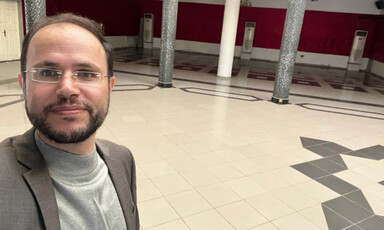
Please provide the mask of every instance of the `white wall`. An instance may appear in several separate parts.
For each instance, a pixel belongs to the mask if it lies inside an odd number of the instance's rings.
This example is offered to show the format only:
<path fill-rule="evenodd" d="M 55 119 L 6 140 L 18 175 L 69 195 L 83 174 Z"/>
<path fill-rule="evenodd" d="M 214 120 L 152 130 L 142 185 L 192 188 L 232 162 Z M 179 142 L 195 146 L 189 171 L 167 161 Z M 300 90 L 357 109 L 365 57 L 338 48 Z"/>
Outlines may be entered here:
<path fill-rule="evenodd" d="M 384 12 L 383 10 L 378 10 L 375 5 L 375 0 L 322 0 L 312 1 L 308 0 L 307 5 L 307 10 L 334 12 L 356 13 L 367 14 L 371 14 L 376 15 L 383 14 Z M 282 8 L 286 9 L 288 5 L 288 0 L 251 0 L 253 7 L 278 8 Z M 225 0 L 179 0 L 179 2 L 192 2 L 196 3 L 219 4 L 225 4 Z"/>
<path fill-rule="evenodd" d="M 368 71 L 379 76 L 384 77 L 384 63 L 373 60 L 371 67 L 372 68 L 368 70 Z"/>
<path fill-rule="evenodd" d="M 113 48 L 131 47 L 135 47 L 137 44 L 138 36 L 105 36 L 105 39 L 111 44 Z"/>

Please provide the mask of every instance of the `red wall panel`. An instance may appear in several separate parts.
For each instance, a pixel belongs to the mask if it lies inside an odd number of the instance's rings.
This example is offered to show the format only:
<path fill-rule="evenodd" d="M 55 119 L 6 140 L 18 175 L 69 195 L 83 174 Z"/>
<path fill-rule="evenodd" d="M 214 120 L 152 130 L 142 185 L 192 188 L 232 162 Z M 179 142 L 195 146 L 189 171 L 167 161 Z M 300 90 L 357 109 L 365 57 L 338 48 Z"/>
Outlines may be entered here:
<path fill-rule="evenodd" d="M 374 34 L 373 38 L 374 37 L 370 51 L 369 57 L 373 59 L 384 63 L 384 16 L 378 16 L 375 22 Z"/>
<path fill-rule="evenodd" d="M 299 51 L 348 56 L 352 46 L 355 30 L 367 30 L 369 33 L 364 54 L 365 57 L 371 57 L 380 58 L 383 52 L 379 52 L 383 45 L 382 43 L 384 34 L 383 26 L 377 26 L 379 16 L 348 13 L 343 13 L 312 11 L 306 11 L 299 46 Z M 178 12 L 177 39 L 213 43 L 220 43 L 224 9 L 223 5 L 188 3 L 180 2 Z M 280 48 L 286 13 L 285 9 L 260 8 L 252 7 L 242 7 L 240 11 L 236 43 L 236 45 L 241 45 L 243 40 L 244 26 L 246 21 L 256 22 L 255 36 L 253 46 L 263 48 L 278 49 Z M 161 24 L 162 2 L 154 0 L 144 0 L 141 5 L 141 15 L 144 13 L 153 13 L 155 17 L 154 37 L 161 37 Z"/>
<path fill-rule="evenodd" d="M 70 12 L 79 14 L 90 18 L 101 23 L 105 26 L 105 31 L 106 35 L 111 36 L 125 35 L 132 36 L 137 35 L 139 30 L 140 11 L 140 0 L 113 0 L 115 1 L 101 0 L 47 0 L 46 3 L 47 11 L 47 15 L 52 15 L 63 12 Z"/>
<path fill-rule="evenodd" d="M 369 33 L 364 54 L 365 57 L 369 57 L 384 63 L 384 16 L 314 11 L 306 11 L 299 46 L 299 51 L 349 56 L 355 30 L 367 30 Z M 56 0 L 47 0 L 47 14 L 51 15 L 61 12 L 72 12 L 89 17 L 104 24 L 107 36 L 125 35 L 133 36 L 138 34 L 140 17 L 145 13 L 154 13 L 154 37 L 161 37 L 162 1 L 158 0 L 116 0 L 112 2 L 105 0 L 68 0 L 64 1 Z M 220 44 L 224 9 L 224 5 L 203 4 L 179 2 L 176 39 Z M 241 7 L 236 41 L 236 45 L 241 45 L 243 40 L 244 26 L 246 21 L 256 22 L 255 37 L 253 47 L 276 49 L 280 48 L 286 13 L 286 9 L 279 9 L 248 7 Z"/>

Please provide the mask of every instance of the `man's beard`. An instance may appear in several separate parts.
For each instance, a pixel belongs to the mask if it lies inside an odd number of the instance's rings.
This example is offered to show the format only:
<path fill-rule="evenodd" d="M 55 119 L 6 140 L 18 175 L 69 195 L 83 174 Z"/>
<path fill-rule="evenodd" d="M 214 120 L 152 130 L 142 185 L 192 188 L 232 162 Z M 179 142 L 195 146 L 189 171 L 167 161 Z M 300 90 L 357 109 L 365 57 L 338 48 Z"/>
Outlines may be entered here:
<path fill-rule="evenodd" d="M 55 103 L 49 105 L 44 108 L 42 113 L 38 114 L 33 112 L 28 109 L 28 101 L 25 102 L 26 111 L 29 119 L 33 126 L 38 130 L 45 136 L 51 140 L 55 141 L 57 143 L 61 143 L 65 144 L 72 143 L 78 143 L 83 141 L 87 139 L 96 132 L 98 128 L 102 125 L 107 115 L 109 106 L 109 94 L 108 97 L 108 102 L 106 108 L 99 111 L 94 112 L 94 109 L 88 104 L 80 101 L 75 98 L 65 99 L 67 98 L 61 98 Z M 53 130 L 51 126 L 47 122 L 47 117 L 52 108 L 62 105 L 68 103 L 71 105 L 82 105 L 89 114 L 89 118 L 88 122 L 85 127 L 81 127 L 76 130 L 72 130 L 68 132 L 62 131 L 57 131 Z M 73 118 L 64 118 L 69 122 L 73 120 Z"/>

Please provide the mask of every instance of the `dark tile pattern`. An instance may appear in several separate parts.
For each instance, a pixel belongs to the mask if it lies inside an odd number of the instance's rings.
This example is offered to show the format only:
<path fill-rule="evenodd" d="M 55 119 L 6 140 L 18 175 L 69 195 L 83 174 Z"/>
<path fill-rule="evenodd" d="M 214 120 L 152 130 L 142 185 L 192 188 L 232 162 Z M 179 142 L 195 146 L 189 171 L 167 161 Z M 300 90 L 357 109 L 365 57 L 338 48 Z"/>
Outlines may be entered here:
<path fill-rule="evenodd" d="M 113 90 L 112 90 L 113 92 L 126 91 L 136 91 L 151 90 L 156 87 L 152 85 L 138 84 L 118 84 L 120 85 L 115 85 Z"/>
<path fill-rule="evenodd" d="M 329 230 L 338 230 L 345 229 L 353 225 L 353 223 L 349 221 L 345 218 L 327 207 L 323 204 L 322 206 L 324 214 L 326 218 Z"/>
<path fill-rule="evenodd" d="M 307 149 L 323 157 L 328 157 L 337 155 L 338 153 L 331 150 L 332 149 L 327 148 L 322 145 L 315 145 L 317 146 L 313 146 L 307 147 Z"/>
<path fill-rule="evenodd" d="M 330 84 L 336 90 L 349 90 L 369 93 L 375 91 L 381 94 L 384 94 L 384 79 L 373 75 L 362 72 L 352 72 L 339 69 L 302 66 L 296 65 L 294 75 L 292 80 L 292 84 L 306 85 L 309 87 L 317 87 L 321 86 L 325 83 Z M 142 49 L 133 48 L 115 49 L 115 57 L 116 61 L 125 62 L 134 62 L 137 64 L 158 67 L 159 63 L 160 50 L 154 49 L 150 51 Z M 183 69 L 189 71 L 201 71 L 196 69 L 204 66 L 209 62 L 217 61 L 218 56 L 212 55 L 207 55 L 176 51 L 175 53 L 176 69 Z M 248 77 L 255 79 L 273 81 L 275 80 L 274 73 L 276 69 L 276 63 L 271 63 L 254 60 L 250 60 L 246 65 L 250 69 Z M 237 76 L 244 63 L 239 59 L 234 59 L 232 77 Z M 217 74 L 217 70 L 211 69 L 208 73 Z M 370 91 L 366 89 L 371 87 L 374 89 Z"/>
<path fill-rule="evenodd" d="M 359 190 L 358 188 L 339 178 L 333 175 L 328 175 L 330 176 L 323 177 L 316 180 L 318 182 L 329 188 L 334 191 L 340 194 L 340 195 L 344 195 L 350 193 L 354 191 L 358 191 Z"/>
<path fill-rule="evenodd" d="M 303 147 L 323 157 L 323 158 L 316 160 L 290 166 L 297 170 L 315 180 L 326 187 L 340 194 L 340 197 L 327 201 L 322 203 L 323 212 L 327 221 L 328 228 L 331 230 L 339 230 L 343 229 L 356 230 L 375 230 L 384 229 L 384 218 L 375 214 L 367 199 L 359 188 L 333 175 L 335 173 L 343 171 L 348 169 L 341 155 L 349 155 L 357 157 L 365 158 L 376 161 L 384 159 L 384 146 L 377 145 L 357 150 L 352 150 L 332 142 L 320 140 L 304 137 L 300 137 Z M 384 186 L 384 181 L 380 182 Z"/>
<path fill-rule="evenodd" d="M 235 93 L 223 91 L 212 90 L 200 88 L 190 87 L 179 88 L 185 92 L 203 95 L 211 96 L 228 98 L 237 100 L 248 101 L 258 101 L 262 100 L 262 99 L 252 95 L 250 95 Z"/>
<path fill-rule="evenodd" d="M 305 148 L 313 145 L 317 145 L 331 143 L 326 141 L 310 138 L 304 137 L 300 137 L 302 145 Z"/>
<path fill-rule="evenodd" d="M 308 80 L 302 79 L 293 78 L 292 80 L 292 84 L 304 85 L 311 86 L 320 87 L 322 86 L 318 83 L 317 82 Z"/>
<path fill-rule="evenodd" d="M 336 213 L 353 223 L 357 223 L 366 219 L 373 216 L 374 215 L 373 213 L 368 211 L 355 203 L 349 200 L 344 197 L 339 197 L 332 200 L 323 203 L 323 205 L 334 211 Z"/>
<path fill-rule="evenodd" d="M 344 170 L 348 168 L 345 166 L 343 166 L 327 159 L 328 158 L 324 158 L 322 159 L 317 160 L 310 162 L 314 165 L 331 174 L 339 172 Z"/>
<path fill-rule="evenodd" d="M 233 67 L 232 70 L 231 75 L 232 77 L 236 77 L 239 73 L 240 72 L 240 68 L 237 68 Z M 208 71 L 208 73 L 214 74 L 217 75 L 218 69 L 217 67 L 214 68 Z"/>
<path fill-rule="evenodd" d="M 344 197 L 349 200 L 356 203 L 370 212 L 374 212 L 364 195 L 361 190 L 356 190 L 358 191 L 355 191 L 345 195 Z"/>
<path fill-rule="evenodd" d="M 307 162 L 308 163 L 303 163 L 291 166 L 292 167 L 309 177 L 313 179 L 316 179 L 329 175 L 330 173 L 312 164 Z"/>
<path fill-rule="evenodd" d="M 138 62 L 135 64 L 145 65 L 158 67 L 160 65 L 159 63 L 159 59 L 153 59 L 146 61 Z"/>
<path fill-rule="evenodd" d="M 351 91 L 363 92 L 367 93 L 365 92 L 368 92 L 361 87 L 353 85 L 341 84 L 334 84 L 332 83 L 328 85 L 332 86 L 335 89 Z"/>
<path fill-rule="evenodd" d="M 358 224 L 357 225 L 363 229 L 370 230 L 380 230 L 384 229 L 384 219 L 379 217 L 380 216 L 373 216 L 365 220 Z"/>

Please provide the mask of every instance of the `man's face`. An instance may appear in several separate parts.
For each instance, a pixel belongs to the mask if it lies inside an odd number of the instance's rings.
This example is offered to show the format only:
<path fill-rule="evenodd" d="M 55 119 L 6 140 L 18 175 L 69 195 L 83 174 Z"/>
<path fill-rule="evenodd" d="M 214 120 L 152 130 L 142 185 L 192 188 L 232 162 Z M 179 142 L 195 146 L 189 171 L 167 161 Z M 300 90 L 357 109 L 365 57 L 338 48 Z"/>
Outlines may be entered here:
<path fill-rule="evenodd" d="M 107 77 L 107 68 L 106 55 L 102 46 L 95 36 L 88 31 L 76 25 L 65 23 L 60 23 L 47 26 L 43 28 L 34 35 L 29 46 L 27 56 L 27 71 L 31 68 L 47 68 L 61 70 L 64 74 L 58 83 L 44 83 L 32 81 L 30 74 L 27 75 L 24 83 L 19 74 L 19 81 L 22 87 L 25 87 L 26 108 L 29 119 L 35 128 L 46 137 L 58 143 L 75 143 L 83 141 L 95 134 L 95 132 L 102 124 L 108 112 L 109 100 L 109 94 L 113 87 L 114 83 L 114 78 L 108 79 L 104 76 L 98 84 L 88 85 L 77 84 L 71 75 L 75 71 L 85 71 L 98 72 Z"/>

